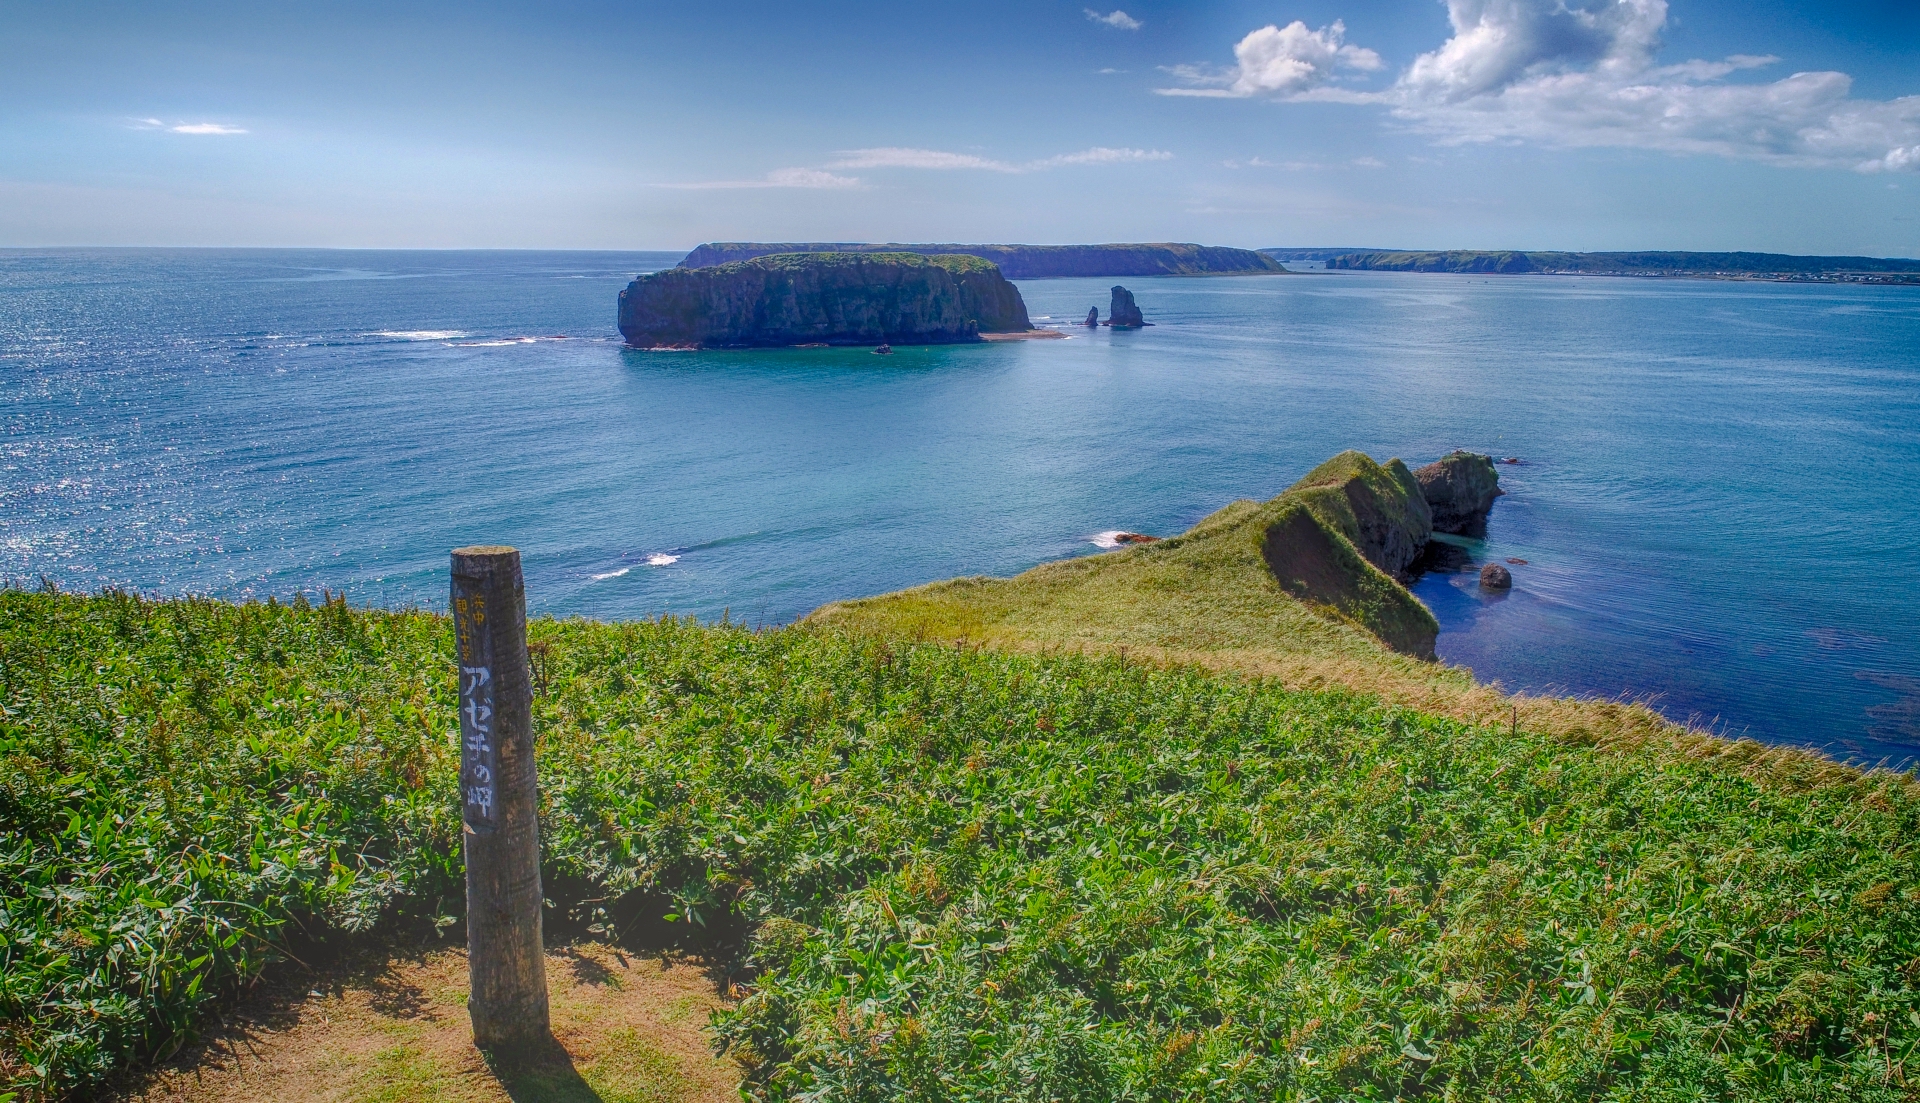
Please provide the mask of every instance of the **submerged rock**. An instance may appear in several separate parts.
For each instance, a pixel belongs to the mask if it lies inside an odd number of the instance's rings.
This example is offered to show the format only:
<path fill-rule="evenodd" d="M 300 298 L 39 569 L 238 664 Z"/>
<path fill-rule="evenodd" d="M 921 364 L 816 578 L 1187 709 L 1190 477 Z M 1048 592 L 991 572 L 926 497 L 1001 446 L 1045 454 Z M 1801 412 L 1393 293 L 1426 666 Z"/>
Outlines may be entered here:
<path fill-rule="evenodd" d="M 1502 493 L 1491 457 L 1465 451 L 1455 451 L 1447 456 L 1414 472 L 1422 495 L 1430 509 L 1432 530 L 1448 533 L 1478 535 L 1484 532 L 1485 521 L 1494 499 Z"/>
<path fill-rule="evenodd" d="M 1496 590 L 1503 590 L 1510 589 L 1512 585 L 1512 577 L 1507 568 L 1498 564 L 1489 563 L 1482 568 L 1479 575 L 1479 584 L 1483 589 Z"/>
<path fill-rule="evenodd" d="M 1111 300 L 1108 325 L 1117 328 L 1140 328 L 1146 324 L 1131 292 L 1122 286 L 1116 285 L 1111 288 Z"/>
<path fill-rule="evenodd" d="M 822 343 L 848 345 L 955 343 L 978 340 L 982 332 L 1024 332 L 1032 329 L 1020 292 L 989 262 L 970 256 L 924 256 L 906 253 L 797 253 L 767 256 L 713 267 L 670 269 L 635 278 L 619 296 L 619 329 L 629 345 L 644 348 L 772 347 Z"/>

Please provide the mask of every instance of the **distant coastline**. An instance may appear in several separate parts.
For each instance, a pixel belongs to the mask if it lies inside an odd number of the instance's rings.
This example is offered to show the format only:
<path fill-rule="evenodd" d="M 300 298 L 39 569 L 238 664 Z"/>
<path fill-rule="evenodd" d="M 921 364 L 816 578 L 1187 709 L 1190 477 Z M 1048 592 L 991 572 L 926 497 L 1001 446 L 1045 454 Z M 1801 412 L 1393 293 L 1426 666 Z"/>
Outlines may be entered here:
<path fill-rule="evenodd" d="M 1257 250 L 1183 243 L 1116 243 L 1079 245 L 713 242 L 698 246 L 679 264 L 681 268 L 702 268 L 784 253 L 914 253 L 922 255 L 969 255 L 993 262 L 1007 279 L 1192 275 L 1288 274 L 1281 262 Z"/>
<path fill-rule="evenodd" d="M 1328 270 L 1517 275 L 1589 275 L 1798 282 L 1892 284 L 1920 285 L 1920 260 L 1850 256 L 1804 256 L 1750 252 L 1645 251 L 1633 252 L 1589 252 L 1472 250 L 1433 251 L 1271 247 L 1260 251 L 1278 261 L 1313 264 Z"/>

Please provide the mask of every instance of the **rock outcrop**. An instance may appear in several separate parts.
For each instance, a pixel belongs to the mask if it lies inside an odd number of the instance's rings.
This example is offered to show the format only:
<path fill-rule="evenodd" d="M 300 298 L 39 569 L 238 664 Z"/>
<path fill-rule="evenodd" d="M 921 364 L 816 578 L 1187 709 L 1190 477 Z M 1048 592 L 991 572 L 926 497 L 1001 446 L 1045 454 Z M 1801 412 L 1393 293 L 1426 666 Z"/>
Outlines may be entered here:
<path fill-rule="evenodd" d="M 1484 533 L 1487 515 L 1495 498 L 1502 493 L 1498 485 L 1498 475 L 1490 456 L 1463 451 L 1457 451 L 1414 472 L 1421 493 L 1430 510 L 1432 528 L 1436 531 L 1459 534 L 1480 535 Z"/>
<path fill-rule="evenodd" d="M 1098 327 L 1098 314 L 1097 307 L 1091 308 L 1084 324 L 1090 328 Z"/>
<path fill-rule="evenodd" d="M 1008 279 L 1166 275 L 1287 274 L 1286 268 L 1273 258 L 1253 250 L 1182 243 L 1129 243 L 1086 245 L 927 244 L 787 243 L 724 242 L 703 244 L 689 253 L 679 266 L 697 268 L 735 262 L 771 254 L 801 252 L 905 252 L 926 255 L 972 255 L 995 263 Z"/>
<path fill-rule="evenodd" d="M 1291 595 L 1363 626 L 1398 652 L 1432 659 L 1439 626 L 1429 610 L 1402 585 L 1403 574 L 1430 536 L 1426 505 L 1411 474 L 1399 459 L 1382 466 L 1361 452 L 1348 451 L 1320 465 L 1265 508 L 1273 511 L 1260 540 L 1261 555 L 1276 582 Z"/>
<path fill-rule="evenodd" d="M 925 344 L 975 341 L 984 332 L 1024 332 L 1032 329 L 1021 295 L 993 264 L 972 256 L 924 256 L 912 253 L 797 253 L 766 256 L 708 268 L 675 268 L 635 278 L 619 296 L 619 329 L 629 345 L 644 348 L 772 347 L 805 344 Z"/>
<path fill-rule="evenodd" d="M 1108 325 L 1117 328 L 1140 328 L 1147 324 L 1144 320 L 1131 292 L 1123 286 L 1116 285 L 1111 288 L 1111 299 Z"/>

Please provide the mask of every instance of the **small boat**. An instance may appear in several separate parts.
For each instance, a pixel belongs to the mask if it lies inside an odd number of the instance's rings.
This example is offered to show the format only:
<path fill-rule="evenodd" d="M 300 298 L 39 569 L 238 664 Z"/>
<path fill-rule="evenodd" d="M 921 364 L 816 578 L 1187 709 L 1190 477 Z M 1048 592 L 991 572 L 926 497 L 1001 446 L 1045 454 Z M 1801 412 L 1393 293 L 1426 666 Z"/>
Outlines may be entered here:
<path fill-rule="evenodd" d="M 891 355 L 893 350 L 889 344 L 883 343 L 872 350 L 875 355 Z"/>

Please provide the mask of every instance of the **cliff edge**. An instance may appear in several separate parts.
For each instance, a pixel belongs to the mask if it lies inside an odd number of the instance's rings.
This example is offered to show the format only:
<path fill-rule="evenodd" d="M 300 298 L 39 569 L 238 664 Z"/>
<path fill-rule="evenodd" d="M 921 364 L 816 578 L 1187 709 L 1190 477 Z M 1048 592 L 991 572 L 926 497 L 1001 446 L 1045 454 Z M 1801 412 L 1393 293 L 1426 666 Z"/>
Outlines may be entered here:
<path fill-rule="evenodd" d="M 982 333 L 1024 332 L 1032 329 L 1021 295 L 993 264 L 972 256 L 901 253 L 786 253 L 703 268 L 676 268 L 637 277 L 619 295 L 618 325 L 629 346 L 641 348 L 777 347 L 804 344 L 932 344 L 976 341 Z"/>

